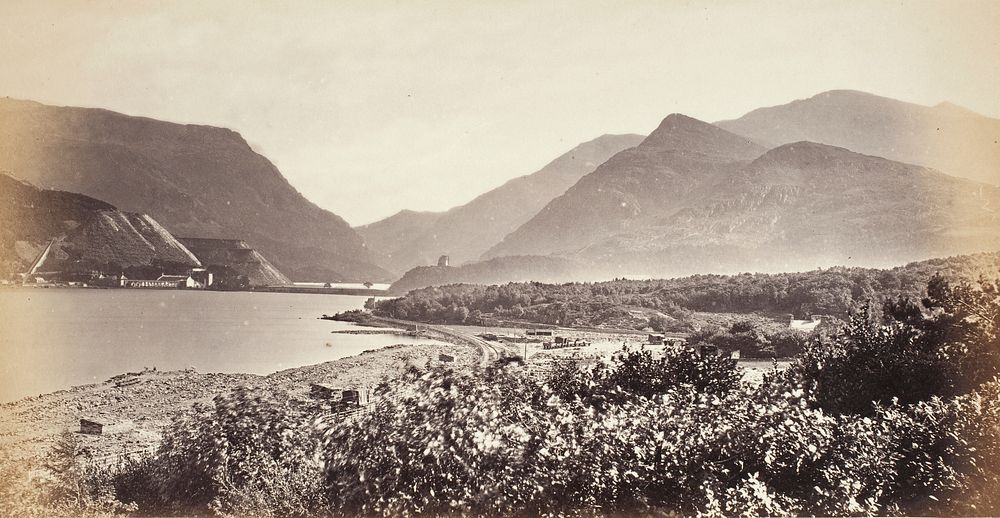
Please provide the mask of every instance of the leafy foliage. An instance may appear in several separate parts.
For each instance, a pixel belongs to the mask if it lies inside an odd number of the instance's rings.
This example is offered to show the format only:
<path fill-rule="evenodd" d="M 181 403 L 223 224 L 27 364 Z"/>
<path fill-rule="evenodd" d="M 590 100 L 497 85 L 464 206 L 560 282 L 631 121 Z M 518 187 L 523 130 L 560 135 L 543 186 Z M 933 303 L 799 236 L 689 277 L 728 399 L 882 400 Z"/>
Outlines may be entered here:
<path fill-rule="evenodd" d="M 570 326 L 592 326 L 628 323 L 626 307 L 641 308 L 658 312 L 635 327 L 651 327 L 656 330 L 689 331 L 690 312 L 785 313 L 804 317 L 815 313 L 844 317 L 871 302 L 899 297 L 917 299 L 923 296 L 929 279 L 938 273 L 951 278 L 973 278 L 982 274 L 996 275 L 1000 265 L 1000 253 L 991 253 L 930 260 L 886 270 L 840 267 L 801 273 L 720 275 L 699 275 L 669 280 L 618 280 L 594 283 L 545 284 L 533 282 L 489 286 L 457 284 L 412 290 L 402 298 L 379 301 L 373 306 L 377 314 L 394 318 L 445 323 L 465 323 L 474 313 L 480 317 L 469 323 L 479 324 L 482 319 L 506 319 Z"/>
<path fill-rule="evenodd" d="M 308 423 L 316 409 L 287 400 L 269 398 L 239 389 L 229 395 L 216 397 L 211 405 L 197 406 L 191 413 L 179 416 L 165 435 L 161 448 L 150 460 L 124 465 L 114 478 L 117 495 L 121 501 L 160 513 L 204 514 L 210 511 L 231 513 L 246 516 L 291 516 L 313 514 L 325 508 L 321 487 L 321 467 L 315 456 L 316 441 Z"/>
<path fill-rule="evenodd" d="M 897 401 L 906 404 L 927 400 L 934 396 L 948 397 L 965 393 L 990 380 L 1000 372 L 1000 340 L 997 333 L 1000 321 L 1000 286 L 994 281 L 980 281 L 976 287 L 966 282 L 953 287 L 939 277 L 929 282 L 928 295 L 919 306 L 909 301 L 889 301 L 879 323 L 872 322 L 866 311 L 856 315 L 840 335 L 811 343 L 790 370 L 789 375 L 814 388 L 818 406 L 839 413 L 871 414 L 877 405 Z"/>
<path fill-rule="evenodd" d="M 721 350 L 734 351 L 739 351 L 742 358 L 786 358 L 794 356 L 803 351 L 810 339 L 810 335 L 796 330 L 786 329 L 771 332 L 763 330 L 752 322 L 745 320 L 736 322 L 727 330 L 716 328 L 706 328 L 693 333 L 688 338 L 689 343 L 714 345 Z"/>

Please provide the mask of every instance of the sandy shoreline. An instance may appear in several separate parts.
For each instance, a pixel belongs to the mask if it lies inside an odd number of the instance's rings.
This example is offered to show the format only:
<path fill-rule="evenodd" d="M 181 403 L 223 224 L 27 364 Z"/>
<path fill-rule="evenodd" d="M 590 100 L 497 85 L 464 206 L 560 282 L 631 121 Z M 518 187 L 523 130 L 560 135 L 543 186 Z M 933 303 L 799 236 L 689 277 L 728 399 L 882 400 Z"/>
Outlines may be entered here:
<path fill-rule="evenodd" d="M 159 443 L 162 431 L 172 418 L 199 402 L 210 402 L 216 395 L 226 393 L 238 387 L 261 388 L 305 396 L 313 382 L 346 388 L 364 388 L 397 378 L 409 365 L 420 366 L 437 363 L 440 354 L 452 355 L 456 368 L 470 368 L 478 363 L 480 354 L 476 348 L 461 343 L 392 345 L 328 362 L 283 370 L 267 375 L 215 373 L 200 373 L 193 370 L 161 371 L 154 370 L 117 376 L 101 383 L 77 386 L 0 405 L 0 451 L 14 459 L 38 459 L 45 454 L 64 431 L 78 432 L 80 418 L 97 419 L 112 426 L 102 435 L 76 434 L 95 456 L 150 450 Z"/>

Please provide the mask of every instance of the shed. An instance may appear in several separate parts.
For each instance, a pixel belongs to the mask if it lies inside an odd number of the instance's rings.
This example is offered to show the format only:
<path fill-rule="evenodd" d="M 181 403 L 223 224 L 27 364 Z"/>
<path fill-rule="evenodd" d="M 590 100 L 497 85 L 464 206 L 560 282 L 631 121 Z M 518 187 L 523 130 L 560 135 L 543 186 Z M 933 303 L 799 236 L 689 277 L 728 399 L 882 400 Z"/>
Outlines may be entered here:
<path fill-rule="evenodd" d="M 100 435 L 103 433 L 103 429 L 106 423 L 101 422 L 90 419 L 80 418 L 80 433 L 87 434 Z"/>
<path fill-rule="evenodd" d="M 443 353 L 439 353 L 439 358 L 438 356 L 439 361 L 444 362 L 454 362 L 455 358 L 451 355 Z"/>
<path fill-rule="evenodd" d="M 310 393 L 314 398 L 321 399 L 332 399 L 338 396 L 343 392 L 342 389 L 319 383 L 314 383 L 310 385 Z"/>
<path fill-rule="evenodd" d="M 665 341 L 665 336 L 662 334 L 648 334 L 648 344 L 657 345 L 663 345 Z"/>
<path fill-rule="evenodd" d="M 345 404 L 352 405 L 356 406 L 360 404 L 361 398 L 361 393 L 357 390 L 345 390 L 341 392 L 342 396 L 341 402 Z"/>
<path fill-rule="evenodd" d="M 360 406 L 369 404 L 371 401 L 371 389 L 348 389 L 342 391 L 340 403 L 349 406 Z"/>

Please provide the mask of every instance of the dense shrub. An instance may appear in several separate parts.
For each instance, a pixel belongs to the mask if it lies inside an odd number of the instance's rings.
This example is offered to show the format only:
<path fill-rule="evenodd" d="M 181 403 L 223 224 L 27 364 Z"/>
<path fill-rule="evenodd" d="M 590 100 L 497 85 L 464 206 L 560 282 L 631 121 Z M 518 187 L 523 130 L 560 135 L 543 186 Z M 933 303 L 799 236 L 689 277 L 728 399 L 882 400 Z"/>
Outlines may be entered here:
<path fill-rule="evenodd" d="M 315 455 L 318 442 L 311 431 L 310 420 L 317 410 L 286 399 L 266 398 L 239 388 L 229 395 L 216 397 L 211 405 L 199 405 L 191 412 L 178 417 L 166 432 L 160 449 L 152 458 L 137 462 L 129 462 L 120 467 L 113 480 L 119 501 L 136 504 L 142 509 L 160 513 L 204 514 L 218 512 L 257 516 L 289 516 L 315 514 L 326 508 L 321 489 L 321 466 Z"/>
<path fill-rule="evenodd" d="M 739 351 L 742 358 L 789 358 L 801 353 L 809 342 L 817 334 L 788 329 L 781 329 L 777 331 L 766 331 L 750 321 L 736 321 L 729 329 L 723 329 L 716 327 L 705 328 L 690 334 L 688 338 L 688 343 L 695 344 L 710 344 L 727 351 Z"/>
<path fill-rule="evenodd" d="M 109 516 L 133 510 L 131 506 L 124 505 L 115 498 L 109 483 L 109 472 L 91 462 L 88 450 L 83 448 L 75 434 L 67 432 L 59 436 L 54 446 L 44 459 L 17 459 L 9 449 L 0 448 L 0 512 L 5 516 L 32 517 L 68 516 L 97 517 Z"/>
<path fill-rule="evenodd" d="M 679 346 L 664 346 L 660 354 L 654 355 L 652 350 L 645 348 L 636 349 L 625 347 L 616 355 L 611 363 L 602 362 L 585 374 L 590 393 L 603 393 L 624 392 L 628 400 L 636 396 L 651 398 L 665 393 L 678 386 L 688 386 L 697 392 L 708 394 L 722 394 L 737 387 L 742 374 L 736 368 L 737 360 L 715 354 L 699 354 L 694 348 Z"/>
<path fill-rule="evenodd" d="M 818 406 L 837 413 L 856 413 L 869 415 L 874 412 L 874 404 L 888 404 L 894 400 L 905 404 L 928 400 L 933 396 L 952 396 L 965 393 L 996 376 L 1000 369 L 1000 342 L 997 331 L 1000 320 L 1000 300 L 996 283 L 983 281 L 976 287 L 965 283 L 954 287 L 939 278 L 930 283 L 927 296 L 919 306 L 905 301 L 890 302 L 882 314 L 882 322 L 872 322 L 867 311 L 857 314 L 840 334 L 811 343 L 789 371 L 789 375 L 809 386 L 814 391 Z"/>
<path fill-rule="evenodd" d="M 829 414 L 814 406 L 807 391 L 774 380 L 759 388 L 744 387 L 713 396 L 679 384 L 652 398 L 637 395 L 598 407 L 556 396 L 548 385 L 510 369 L 483 377 L 438 370 L 412 374 L 396 398 L 388 400 L 354 427 L 326 427 L 327 477 L 331 503 L 347 514 L 519 514 L 595 512 L 610 514 L 653 512 L 767 515 L 829 515 L 997 512 L 992 490 L 997 487 L 999 383 L 947 403 L 938 401 L 910 407 L 893 406 L 868 417 Z"/>
<path fill-rule="evenodd" d="M 890 435 L 895 442 L 895 466 L 891 472 L 895 475 L 888 489 L 887 500 L 894 502 L 893 510 L 904 514 L 965 515 L 996 515 L 1000 510 L 1000 381 L 994 380 L 983 385 L 973 392 L 948 400 L 936 397 L 907 406 L 895 404 L 878 410 L 877 418 L 891 426 Z"/>

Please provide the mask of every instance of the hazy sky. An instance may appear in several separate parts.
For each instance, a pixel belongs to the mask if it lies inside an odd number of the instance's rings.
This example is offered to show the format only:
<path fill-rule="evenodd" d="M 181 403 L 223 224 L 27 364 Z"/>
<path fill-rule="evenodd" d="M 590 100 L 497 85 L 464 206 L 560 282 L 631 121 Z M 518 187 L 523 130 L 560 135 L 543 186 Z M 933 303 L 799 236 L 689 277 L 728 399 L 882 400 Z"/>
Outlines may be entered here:
<path fill-rule="evenodd" d="M 53 2 L 0 0 L 0 95 L 58 104 L 100 107 L 172 121 L 218 125 L 236 129 L 312 201 L 360 225 L 404 209 L 441 210 L 464 202 L 512 177 L 530 173 L 578 143 L 605 133 L 649 133 L 667 113 L 680 112 L 708 121 L 737 117 L 756 107 L 779 104 L 835 88 L 856 89 L 929 105 L 948 100 L 992 117 L 1000 114 L 1000 2 L 802 2 L 556 2 L 516 1 L 374 2 L 270 2 L 245 0 L 229 2 Z"/>

